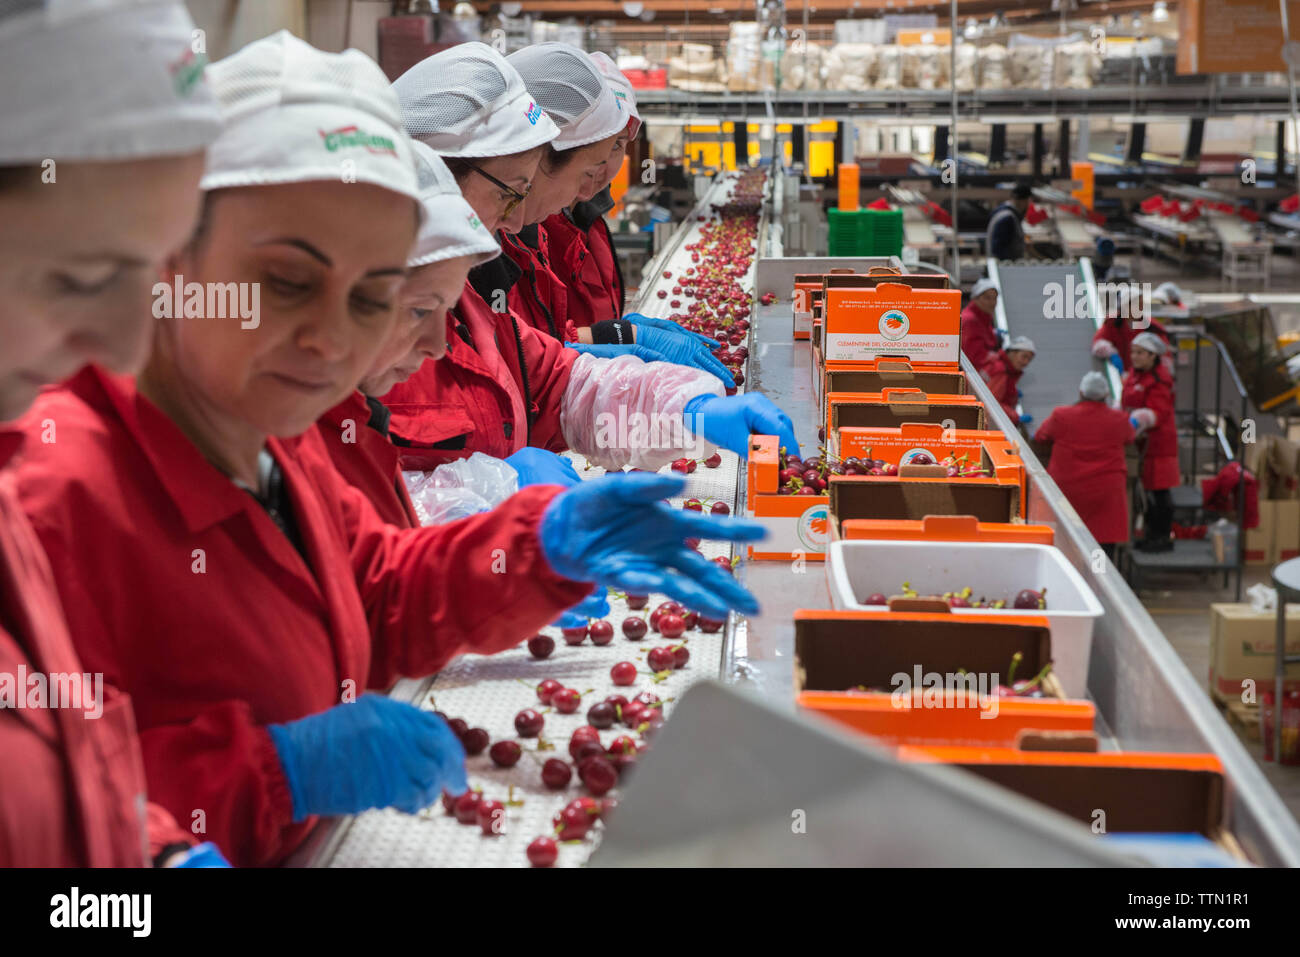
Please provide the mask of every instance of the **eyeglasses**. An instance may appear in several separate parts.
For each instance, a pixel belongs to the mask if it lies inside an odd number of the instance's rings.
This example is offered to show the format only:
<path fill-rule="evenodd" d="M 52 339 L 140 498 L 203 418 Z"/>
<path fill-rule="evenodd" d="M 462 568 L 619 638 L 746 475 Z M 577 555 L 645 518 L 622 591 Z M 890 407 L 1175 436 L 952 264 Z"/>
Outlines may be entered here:
<path fill-rule="evenodd" d="M 531 187 L 523 193 L 519 192 L 480 168 L 472 164 L 468 164 L 470 169 L 482 176 L 512 197 L 507 203 L 502 213 L 502 219 L 508 218 L 513 211 L 525 200 Z"/>

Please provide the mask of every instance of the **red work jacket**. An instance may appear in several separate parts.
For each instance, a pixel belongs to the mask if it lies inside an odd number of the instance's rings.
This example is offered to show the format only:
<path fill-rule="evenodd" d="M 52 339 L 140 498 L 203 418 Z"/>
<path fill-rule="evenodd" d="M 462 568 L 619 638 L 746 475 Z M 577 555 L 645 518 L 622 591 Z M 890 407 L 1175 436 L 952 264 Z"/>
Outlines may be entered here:
<path fill-rule="evenodd" d="M 981 372 L 994 396 L 1002 406 L 1014 424 L 1019 420 L 1016 408 L 1018 401 L 1018 384 L 1023 372 L 1012 367 L 1004 352 L 996 352 L 982 368 Z"/>
<path fill-rule="evenodd" d="M 509 307 L 524 323 L 554 338 L 563 340 L 568 316 L 569 291 L 559 273 L 554 269 L 550 258 L 548 235 L 542 224 L 534 224 L 513 235 L 502 232 L 497 233 L 503 256 L 511 260 L 520 270 L 520 279 L 508 290 Z"/>
<path fill-rule="evenodd" d="M 1133 321 L 1117 317 L 1109 317 L 1095 333 L 1093 341 L 1105 340 L 1112 344 L 1121 358 L 1126 372 L 1132 369 L 1131 356 L 1132 340 L 1143 331 L 1149 331 L 1160 337 L 1167 345 L 1170 341 L 1169 333 L 1157 319 L 1151 319 L 1149 327 L 1142 329 L 1134 329 Z M 1172 357 L 1167 354 L 1161 360 L 1172 376 L 1173 370 Z"/>
<path fill-rule="evenodd" d="M 399 676 L 429 674 L 463 651 L 490 653 L 511 647 L 574 605 L 591 587 L 557 576 L 541 554 L 536 527 L 557 486 L 528 488 L 492 512 L 436 527 L 408 530 L 387 524 L 334 469 L 316 429 L 292 440 L 269 439 L 266 447 L 280 465 L 303 549 L 301 554 L 257 501 L 209 463 L 174 423 L 124 379 L 89 369 L 60 389 L 44 393 L 23 421 L 34 433 L 47 418 L 57 424 L 57 442 L 32 444 L 17 470 L 19 496 L 50 561 L 83 666 L 132 694 L 150 796 L 183 822 L 200 810 L 210 838 L 236 866 L 279 864 L 302 843 L 315 819 L 293 822 L 291 794 L 267 727 L 324 711 L 351 694 L 388 687 Z M 492 574 L 497 548 L 511 557 L 512 575 Z"/>
<path fill-rule="evenodd" d="M 1131 370 L 1124 377 L 1121 401 L 1124 408 L 1130 411 L 1146 407 L 1156 414 L 1156 424 L 1144 433 L 1142 484 L 1149 492 L 1176 487 L 1180 482 L 1180 477 L 1172 382 L 1169 372 L 1160 364 L 1153 369 L 1143 371 Z"/>
<path fill-rule="evenodd" d="M 961 312 L 960 321 L 961 349 L 977 370 L 981 370 L 997 355 L 999 348 L 999 340 L 995 330 L 994 318 L 980 308 L 975 302 L 971 300 Z"/>
<path fill-rule="evenodd" d="M 555 214 L 544 221 L 551 264 L 568 290 L 566 302 L 568 318 L 577 327 L 588 327 L 598 322 L 621 317 L 623 296 L 621 279 L 604 219 L 591 203 L 579 203 L 567 214 L 563 212 Z"/>
<path fill-rule="evenodd" d="M 349 484 L 363 492 L 380 517 L 390 524 L 408 528 L 420 527 L 420 523 L 406 487 L 400 466 L 400 451 L 387 436 L 389 412 L 381 403 L 357 391 L 317 421 L 316 428 L 335 468 Z"/>
<path fill-rule="evenodd" d="M 15 699 L 0 702 L 0 867 L 141 867 L 167 843 L 188 842 L 169 815 L 149 815 L 165 823 L 168 833 L 158 834 L 156 843 L 146 840 L 145 776 L 129 697 L 105 684 L 102 689 L 102 713 L 97 718 L 96 679 L 83 683 L 81 676 L 92 669 L 82 664 L 73 647 L 57 589 L 43 550 L 18 501 L 13 470 L 7 468 L 23 440 L 19 433 L 0 434 L 0 520 L 0 673 L 13 683 L 9 693 L 23 695 L 22 708 Z M 48 682 L 58 674 L 80 684 L 81 708 L 61 698 L 57 708 L 51 698 L 35 699 L 29 693 L 37 674 Z"/>
<path fill-rule="evenodd" d="M 1075 404 L 1055 408 L 1035 434 L 1037 440 L 1053 443 L 1048 471 L 1097 541 L 1102 544 L 1127 542 L 1129 537 L 1128 502 L 1125 445 L 1134 441 L 1135 434 L 1127 412 L 1109 407 L 1102 401 L 1081 400 Z"/>
<path fill-rule="evenodd" d="M 566 448 L 560 425 L 561 403 L 577 351 L 519 321 L 505 305 L 503 292 L 520 276 L 517 268 L 503 256 L 473 270 L 457 305 L 448 312 L 447 354 L 440 361 L 425 361 L 413 377 L 393 388 L 381 401 L 391 410 L 390 435 L 400 449 L 403 469 L 427 470 L 477 451 L 502 459 L 529 444 L 559 452 Z M 504 311 L 493 311 L 490 297 L 497 297 Z"/>

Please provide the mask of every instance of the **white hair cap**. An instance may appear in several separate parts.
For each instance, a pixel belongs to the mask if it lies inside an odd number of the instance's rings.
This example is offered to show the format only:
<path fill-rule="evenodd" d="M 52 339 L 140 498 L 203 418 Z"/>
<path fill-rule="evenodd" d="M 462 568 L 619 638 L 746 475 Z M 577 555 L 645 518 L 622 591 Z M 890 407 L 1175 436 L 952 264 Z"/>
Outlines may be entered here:
<path fill-rule="evenodd" d="M 1135 336 L 1130 345 L 1141 348 L 1158 356 L 1163 356 L 1167 352 L 1168 347 L 1164 340 L 1150 331 L 1144 331 Z"/>
<path fill-rule="evenodd" d="M 1025 336 L 1018 336 L 1013 338 L 1006 347 L 1005 351 L 1009 352 L 1014 351 L 1026 351 L 1032 353 L 1036 353 L 1036 348 L 1032 340 Z"/>
<path fill-rule="evenodd" d="M 221 117 L 203 78 L 206 56 L 195 51 L 194 23 L 179 0 L 0 0 L 0 90 L 4 90 L 0 129 L 0 165 L 23 165 L 47 160 L 115 161 L 198 152 L 215 139 L 221 128 Z"/>
<path fill-rule="evenodd" d="M 977 298 L 985 292 L 992 290 L 997 291 L 997 285 L 993 280 L 987 277 L 984 277 L 976 281 L 971 292 L 971 298 Z"/>
<path fill-rule="evenodd" d="M 1106 400 L 1109 394 L 1109 385 L 1107 379 L 1101 372 L 1091 371 L 1084 375 L 1080 384 L 1079 391 L 1083 398 L 1096 401 Z"/>
<path fill-rule="evenodd" d="M 558 150 L 573 149 L 606 139 L 624 130 L 629 120 L 629 113 L 587 54 L 578 47 L 559 42 L 546 42 L 525 47 L 506 58 L 519 73 L 531 94 L 561 129 L 552 146 Z"/>
<path fill-rule="evenodd" d="M 455 178 L 442 159 L 425 143 L 413 142 L 424 219 L 416 240 L 416 245 L 406 265 L 412 268 L 463 256 L 473 256 L 475 265 L 495 258 L 500 252 L 500 247 L 463 196 Z"/>
<path fill-rule="evenodd" d="M 425 143 L 441 156 L 485 158 L 523 153 L 549 143 L 559 135 L 560 129 L 539 106 L 510 62 L 488 44 L 466 41 L 416 63 L 393 83 L 406 129 L 417 140 Z"/>
<path fill-rule="evenodd" d="M 339 53 L 322 52 L 283 30 L 248 45 L 211 66 L 208 75 L 222 109 L 225 130 L 209 150 L 207 168 L 200 184 L 202 189 L 323 181 L 363 182 L 419 199 L 411 141 L 402 129 L 398 103 L 379 65 L 355 48 Z"/>
<path fill-rule="evenodd" d="M 642 124 L 634 89 L 631 83 L 610 57 L 602 52 L 594 52 L 589 55 L 606 81 L 610 86 L 615 96 L 620 99 L 631 118 L 629 136 L 635 139 Z"/>

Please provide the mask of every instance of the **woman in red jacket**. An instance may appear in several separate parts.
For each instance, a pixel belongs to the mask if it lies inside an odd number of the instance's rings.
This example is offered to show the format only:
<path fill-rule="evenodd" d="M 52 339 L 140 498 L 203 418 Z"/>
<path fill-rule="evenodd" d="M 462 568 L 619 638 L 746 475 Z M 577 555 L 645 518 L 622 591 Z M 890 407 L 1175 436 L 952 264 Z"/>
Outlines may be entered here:
<path fill-rule="evenodd" d="M 961 350 L 979 372 L 997 357 L 1002 337 L 996 327 L 994 316 L 999 293 L 993 281 L 986 277 L 978 280 L 972 289 L 970 299 L 960 316 L 961 328 Z"/>
<path fill-rule="evenodd" d="M 198 233 L 168 267 L 169 279 L 193 289 L 264 289 L 247 322 L 192 315 L 165 319 L 156 330 L 153 355 L 137 383 L 90 368 L 62 389 L 44 394 L 24 421 L 31 434 L 56 421 L 59 441 L 35 444 L 17 471 L 19 494 L 49 557 L 84 665 L 133 694 L 149 786 L 158 802 L 185 821 L 201 813 L 209 836 L 238 864 L 276 864 L 297 848 L 318 817 L 389 806 L 412 812 L 465 785 L 463 750 L 446 724 L 428 711 L 363 691 L 388 687 L 397 676 L 428 674 L 465 649 L 486 653 L 509 648 L 590 592 L 594 579 L 616 586 L 635 567 L 690 604 L 757 607 L 728 575 L 688 555 L 659 477 L 627 475 L 569 490 L 536 485 L 492 512 L 434 528 L 404 529 L 389 524 L 335 471 L 312 423 L 354 390 L 391 331 L 419 216 L 417 179 L 395 98 L 377 65 L 356 51 L 327 55 L 282 32 L 251 44 L 208 70 L 227 122 L 208 159 L 204 219 Z M 750 523 L 713 523 L 699 534 L 754 538 Z M 510 574 L 497 574 L 501 555 L 510 556 Z M 635 538 L 614 535 L 614 519 Z"/>
<path fill-rule="evenodd" d="M 726 371 L 709 352 L 707 341 L 678 329 L 666 332 L 641 316 L 599 324 L 587 332 L 596 345 L 583 347 L 583 354 L 529 325 L 512 308 L 511 292 L 524 272 L 505 255 L 473 269 L 457 306 L 448 313 L 446 355 L 438 361 L 425 361 L 418 371 L 382 398 L 391 413 L 390 432 L 395 443 L 403 447 L 402 467 L 427 470 L 477 451 L 502 459 L 530 446 L 557 452 L 571 448 L 607 470 L 631 466 L 654 471 L 698 447 L 692 436 L 661 434 L 658 442 L 637 441 L 630 430 L 616 443 L 598 429 L 601 420 L 680 422 L 692 397 L 723 395 Z M 559 129 L 538 107 L 512 63 L 484 44 L 464 43 L 420 61 L 394 83 L 407 128 L 445 160 L 467 200 L 488 229 L 506 235 L 523 227 L 525 203 L 541 154 L 509 152 L 540 139 L 544 145 Z M 760 395 L 735 396 L 717 411 L 720 419 L 733 409 L 755 431 L 780 434 L 786 447 L 797 446 L 788 418 Z M 676 361 L 693 361 L 698 369 L 603 352 L 602 348 L 646 342 L 662 343 Z M 728 430 L 728 447 L 743 455 L 749 446 L 743 435 Z M 474 77 L 474 89 L 448 78 Z M 603 92 L 588 109 L 603 109 Z"/>
<path fill-rule="evenodd" d="M 1121 375 L 1132 368 L 1130 350 L 1135 337 L 1147 329 L 1168 345 L 1170 341 L 1168 332 L 1160 322 L 1150 317 L 1141 286 L 1135 283 L 1119 286 L 1116 295 L 1117 302 L 1094 335 L 1092 353 L 1094 357 L 1110 362 Z M 1171 377 L 1173 373 L 1172 359 L 1166 357 L 1164 362 Z"/>
<path fill-rule="evenodd" d="M 1144 551 L 1159 552 L 1171 550 L 1172 506 L 1170 489 L 1178 485 L 1180 478 L 1172 376 L 1160 360 L 1168 348 L 1163 339 L 1151 332 L 1142 332 L 1133 339 L 1131 346 L 1132 370 L 1125 376 L 1121 400 L 1123 407 L 1131 412 L 1134 422 L 1144 433 L 1141 481 L 1148 497 L 1148 507 L 1145 518 L 1145 536 L 1134 547 Z"/>
<path fill-rule="evenodd" d="M 544 225 L 550 262 L 567 288 L 566 302 L 569 321 L 579 328 L 589 327 L 600 321 L 620 318 L 623 314 L 624 284 L 605 215 L 615 205 L 608 188 L 622 166 L 628 145 L 637 138 L 641 123 L 633 88 L 611 59 L 603 53 L 596 52 L 589 55 L 606 82 L 627 109 L 629 119 L 623 132 L 615 139 L 597 182 L 595 195 L 589 200 L 580 201 L 546 219 Z"/>
<path fill-rule="evenodd" d="M 1032 415 L 1018 413 L 1019 394 L 1018 383 L 1024 371 L 1032 361 L 1036 353 L 1035 345 L 1028 337 L 1020 336 L 1012 340 L 1004 351 L 994 354 L 981 370 L 981 375 L 988 384 L 991 391 L 1013 423 L 1026 424 L 1032 421 Z"/>
<path fill-rule="evenodd" d="M 24 413 L 42 385 L 55 383 L 91 361 L 134 372 L 147 357 L 149 287 L 171 250 L 184 241 L 198 217 L 197 186 L 203 167 L 203 149 L 218 133 L 220 115 L 202 83 L 172 84 L 169 65 L 187 66 L 194 24 L 179 1 L 144 4 L 102 3 L 52 16 L 39 7 L 0 14 L 0 257 L 0 424 Z M 77 654 L 48 560 L 18 501 L 13 468 L 32 447 L 18 434 L 0 434 L 0 674 L 17 683 L 0 694 L 0 867 L 128 867 L 154 863 L 198 863 L 194 837 L 156 804 L 145 805 L 145 781 L 130 698 L 117 687 L 97 681 Z M 38 679 L 73 696 L 34 703 L 28 696 Z"/>
<path fill-rule="evenodd" d="M 1115 559 L 1115 545 L 1129 541 L 1127 476 L 1124 446 L 1134 441 L 1135 431 L 1127 412 L 1107 406 L 1109 387 L 1102 373 L 1088 372 L 1080 383 L 1080 400 L 1073 405 L 1055 408 L 1034 436 L 1038 441 L 1053 443 L 1048 472 L 1084 522 L 1090 532 L 1111 559 Z"/>

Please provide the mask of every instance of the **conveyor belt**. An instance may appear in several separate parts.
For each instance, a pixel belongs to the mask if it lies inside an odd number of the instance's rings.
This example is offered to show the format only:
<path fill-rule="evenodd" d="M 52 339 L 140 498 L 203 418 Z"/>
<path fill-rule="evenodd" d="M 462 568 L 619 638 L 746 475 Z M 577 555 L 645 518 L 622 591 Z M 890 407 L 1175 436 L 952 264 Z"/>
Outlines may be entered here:
<path fill-rule="evenodd" d="M 1090 313 L 1080 316 L 1075 311 L 1087 284 L 1080 264 L 1028 264 L 990 263 L 990 270 L 999 287 L 998 322 L 1012 336 L 1028 336 L 1037 347 L 1035 358 L 1020 380 L 1022 411 L 1031 414 L 1035 424 L 1042 423 L 1055 407 L 1077 402 L 1080 379 L 1089 371 L 1100 367 L 1091 356 L 1090 347 L 1097 326 Z M 1051 296 L 1056 296 L 1053 308 L 1048 308 Z"/>

